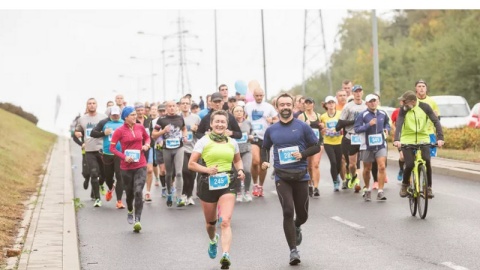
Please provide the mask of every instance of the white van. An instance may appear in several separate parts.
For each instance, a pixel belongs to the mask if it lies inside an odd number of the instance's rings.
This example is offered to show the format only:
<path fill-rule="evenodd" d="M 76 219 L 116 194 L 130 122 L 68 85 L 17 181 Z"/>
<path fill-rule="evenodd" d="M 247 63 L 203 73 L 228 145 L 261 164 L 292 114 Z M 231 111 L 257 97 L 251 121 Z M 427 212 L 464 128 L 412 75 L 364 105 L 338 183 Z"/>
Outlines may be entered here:
<path fill-rule="evenodd" d="M 461 96 L 445 95 L 441 96 L 430 96 L 436 102 L 440 112 L 440 120 L 442 127 L 451 128 L 462 127 L 468 125 L 468 119 L 470 112 L 470 108 L 465 98 Z"/>

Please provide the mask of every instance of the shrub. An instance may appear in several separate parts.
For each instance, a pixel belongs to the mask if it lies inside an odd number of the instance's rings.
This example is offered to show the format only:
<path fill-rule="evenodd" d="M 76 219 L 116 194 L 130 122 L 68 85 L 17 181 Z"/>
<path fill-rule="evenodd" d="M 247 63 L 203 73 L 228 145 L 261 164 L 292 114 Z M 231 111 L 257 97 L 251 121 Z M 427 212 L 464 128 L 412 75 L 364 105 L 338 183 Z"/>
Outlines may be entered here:
<path fill-rule="evenodd" d="M 480 129 L 476 129 L 467 127 L 461 128 L 453 128 L 449 129 L 447 128 L 443 128 L 444 137 L 446 142 L 443 148 L 450 149 L 456 149 L 461 150 L 468 149 L 472 149 L 475 151 L 480 151 Z"/>
<path fill-rule="evenodd" d="M 1 103 L 0 101 L 0 109 L 4 109 L 4 110 L 17 115 L 25 119 L 30 122 L 34 123 L 36 125 L 38 122 L 38 118 L 34 115 L 30 113 L 26 112 L 20 107 L 10 103 Z"/>

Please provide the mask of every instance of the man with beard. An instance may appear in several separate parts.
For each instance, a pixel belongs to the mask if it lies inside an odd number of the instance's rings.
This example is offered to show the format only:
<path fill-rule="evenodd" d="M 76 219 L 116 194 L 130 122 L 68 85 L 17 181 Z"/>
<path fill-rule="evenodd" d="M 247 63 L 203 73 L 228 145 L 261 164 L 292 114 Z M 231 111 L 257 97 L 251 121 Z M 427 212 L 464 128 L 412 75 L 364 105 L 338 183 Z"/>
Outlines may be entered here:
<path fill-rule="evenodd" d="M 284 231 L 290 252 L 290 265 L 296 265 L 301 262 L 297 247 L 302 242 L 302 235 L 300 226 L 306 222 L 308 217 L 309 196 L 308 193 L 308 181 L 311 179 L 307 169 L 307 157 L 314 155 L 320 151 L 320 146 L 317 138 L 313 130 L 305 123 L 300 120 L 293 117 L 293 112 L 294 102 L 293 97 L 286 93 L 278 97 L 276 103 L 276 107 L 280 117 L 280 121 L 269 127 L 265 132 L 262 150 L 262 169 L 265 170 L 270 166 L 269 155 L 270 148 L 273 146 L 275 177 L 275 185 L 283 212 L 283 225 Z"/>

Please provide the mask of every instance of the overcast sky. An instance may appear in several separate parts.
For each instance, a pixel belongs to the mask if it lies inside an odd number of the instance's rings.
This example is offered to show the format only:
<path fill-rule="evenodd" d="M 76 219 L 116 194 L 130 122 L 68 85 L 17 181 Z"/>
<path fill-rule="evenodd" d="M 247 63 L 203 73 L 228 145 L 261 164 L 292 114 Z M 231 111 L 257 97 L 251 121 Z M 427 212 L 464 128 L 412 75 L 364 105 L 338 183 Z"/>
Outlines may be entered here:
<path fill-rule="evenodd" d="M 67 128 L 74 116 L 85 110 L 85 102 L 90 96 L 97 99 L 100 111 L 104 110 L 107 100 L 113 100 L 116 93 L 123 93 L 130 104 L 137 100 L 152 101 L 152 61 L 155 75 L 153 83 L 155 101 L 164 100 L 162 58 L 162 36 L 178 32 L 178 17 L 184 18 L 184 27 L 193 37 L 185 39 L 187 46 L 195 50 L 187 51 L 186 57 L 193 63 L 187 67 L 189 84 L 184 83 L 184 93 L 190 92 L 195 100 L 216 90 L 214 16 L 214 10 L 146 11 L 67 10 L 9 11 L 2 10 L 0 14 L 0 75 L 1 102 L 13 102 L 39 117 L 39 127 L 54 132 Z M 238 80 L 248 81 L 257 79 L 264 88 L 261 18 L 260 10 L 217 10 L 217 22 L 218 82 L 228 84 L 231 96 L 235 93 L 234 83 Z M 288 89 L 302 81 L 303 40 L 304 36 L 304 10 L 264 10 L 264 17 L 267 82 L 267 92 L 270 97 L 283 89 Z M 165 53 L 167 66 L 165 71 L 166 99 L 175 99 L 181 96 L 179 76 L 178 53 Z M 346 10 L 327 10 L 322 13 L 328 54 L 333 51 L 338 24 L 346 14 Z M 62 102 L 59 116 L 54 126 L 55 98 L 59 94 Z M 165 46 L 166 50 L 178 48 L 178 39 L 166 39 Z M 142 31 L 147 35 L 138 35 L 137 31 Z M 324 66 L 324 60 L 317 67 Z M 132 61 L 131 56 L 139 58 Z"/>
<path fill-rule="evenodd" d="M 165 53 L 167 65 L 164 78 L 161 59 L 162 37 L 180 31 L 177 22 L 180 16 L 184 21 L 183 29 L 192 36 L 186 39 L 186 45 L 194 50 L 187 51 L 186 57 L 192 64 L 188 66 L 188 84 L 184 84 L 184 93 L 191 93 L 194 99 L 216 91 L 215 72 L 215 29 L 213 7 L 217 7 L 217 24 L 218 82 L 228 84 L 231 96 L 235 93 L 234 82 L 256 80 L 264 87 L 261 16 L 260 8 L 244 9 L 234 9 L 222 6 L 224 2 L 209 4 L 213 9 L 198 9 L 198 1 L 193 1 L 189 8 L 164 10 L 135 2 L 135 8 L 130 8 L 131 1 L 115 1 L 96 9 L 76 9 L 65 6 L 65 2 L 49 0 L 41 4 L 31 0 L 28 6 L 17 6 L 18 1 L 7 3 L 9 10 L 4 10 L 5 2 L 0 8 L 0 102 L 11 102 L 36 115 L 39 119 L 38 127 L 57 133 L 67 131 L 73 118 L 84 111 L 87 98 L 93 97 L 97 98 L 99 111 L 104 112 L 107 100 L 113 100 L 116 93 L 122 93 L 130 104 L 137 100 L 152 101 L 152 60 L 154 77 L 153 84 L 155 101 L 180 98 L 181 94 L 179 78 L 178 54 L 170 52 Z M 313 4 L 295 5 L 291 1 L 279 4 L 283 9 L 264 8 L 265 49 L 266 53 L 267 91 L 269 98 L 283 89 L 288 89 L 302 82 L 302 69 L 304 34 L 304 9 L 285 9 L 289 6 L 309 7 Z M 343 0 L 334 2 L 340 5 L 322 10 L 327 56 L 338 46 L 337 39 L 338 26 L 347 15 L 347 8 L 358 8 L 363 6 L 357 0 L 346 6 Z M 178 48 L 178 39 L 168 38 L 165 44 L 166 51 Z M 325 66 L 324 56 L 318 56 L 308 71 Z M 54 124 L 55 101 L 58 94 L 61 98 L 60 114 Z M 386 10 L 383 6 L 376 14 L 380 15 Z M 258 2 L 247 1 L 254 8 Z M 339 87 L 340 82 L 334 82 L 334 88 Z M 166 94 L 162 91 L 165 82 Z M 319 47 L 319 54 L 325 54 Z M 146 35 L 138 35 L 139 30 Z M 131 56 L 139 58 L 132 61 Z M 107 8 L 116 7 L 116 11 Z M 89 7 L 96 7 L 90 2 Z M 318 10 L 310 14 L 318 14 Z"/>

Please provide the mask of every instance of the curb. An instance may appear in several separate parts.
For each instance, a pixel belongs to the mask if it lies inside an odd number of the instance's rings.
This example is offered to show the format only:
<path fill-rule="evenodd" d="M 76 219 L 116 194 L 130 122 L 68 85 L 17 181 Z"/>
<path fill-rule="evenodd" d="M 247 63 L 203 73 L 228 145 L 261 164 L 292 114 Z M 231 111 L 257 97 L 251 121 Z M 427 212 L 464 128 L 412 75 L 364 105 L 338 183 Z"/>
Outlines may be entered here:
<path fill-rule="evenodd" d="M 56 144 L 58 141 L 50 148 L 45 161 L 42 166 L 43 174 L 39 175 L 39 181 L 36 187 L 37 192 L 33 193 L 28 200 L 24 202 L 25 210 L 15 241 L 12 248 L 14 249 L 18 249 L 22 251 L 19 256 L 11 257 L 6 259 L 6 266 L 5 270 L 17 269 L 22 256 L 25 251 L 26 238 L 29 231 L 32 225 L 32 220 L 35 210 L 38 206 L 39 202 L 39 198 L 43 196 L 42 190 L 47 181 L 48 171 L 49 165 L 50 167 L 51 156 Z M 33 227 L 36 227 L 35 223 Z"/>

